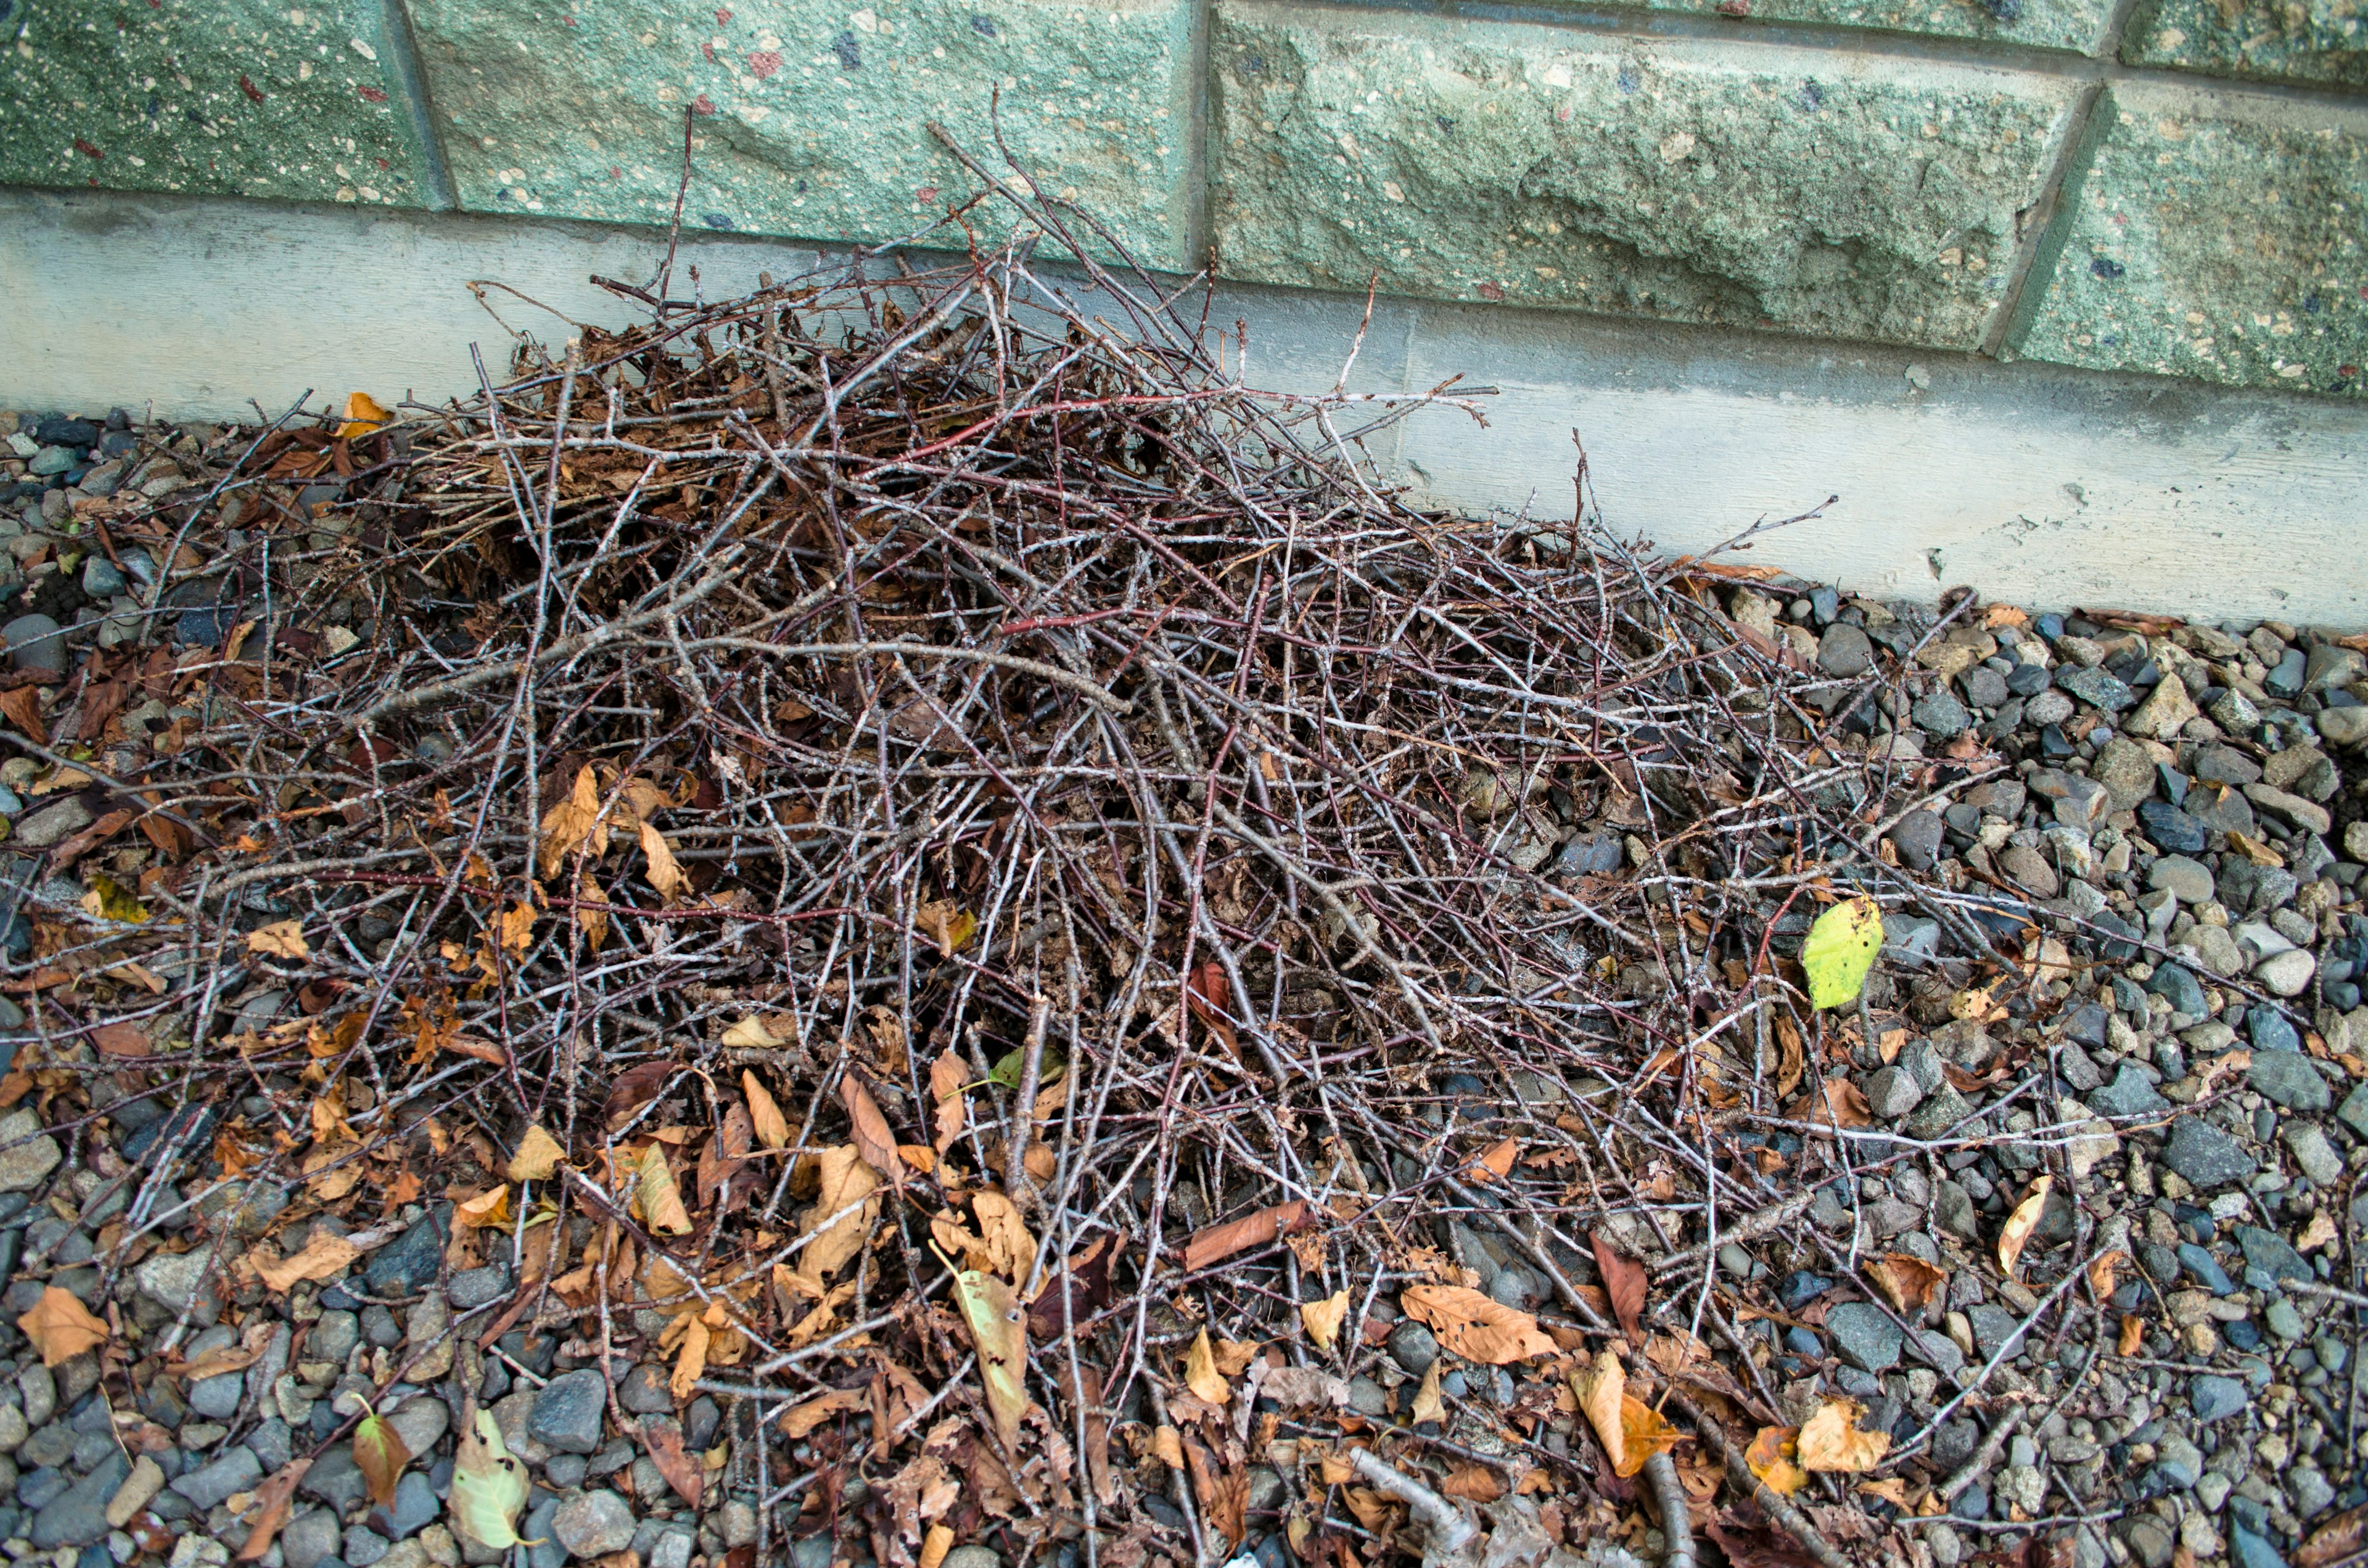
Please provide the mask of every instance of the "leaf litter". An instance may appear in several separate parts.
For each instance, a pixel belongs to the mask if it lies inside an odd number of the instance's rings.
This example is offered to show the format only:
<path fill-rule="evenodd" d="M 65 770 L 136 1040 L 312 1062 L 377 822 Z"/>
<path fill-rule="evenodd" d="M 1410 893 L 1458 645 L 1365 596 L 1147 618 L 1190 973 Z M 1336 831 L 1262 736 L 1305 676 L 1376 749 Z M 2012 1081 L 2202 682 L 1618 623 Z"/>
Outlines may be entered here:
<path fill-rule="evenodd" d="M 470 403 L 284 418 L 218 445 L 212 488 L 99 519 L 169 562 L 175 606 L 219 608 L 221 638 L 94 655 L 67 700 L 5 705 L 43 751 L 30 791 L 99 795 L 87 893 L 41 915 L 25 997 L 113 1074 L 35 1044 L 0 1088 L 52 1123 L 172 1085 L 139 1203 L 101 1238 L 105 1279 L 185 1252 L 156 1204 L 168 1181 L 289 1198 L 220 1260 L 241 1309 L 317 1294 L 429 1224 L 440 1278 L 501 1264 L 507 1292 L 373 1370 L 333 1437 L 254 1492 L 243 1557 L 268 1551 L 306 1465 L 341 1440 L 381 1506 L 417 1456 L 370 1405 L 425 1358 L 476 1370 L 523 1335 L 562 1335 L 580 1365 L 663 1359 L 674 1400 L 721 1399 L 729 1420 L 707 1452 L 656 1416 L 628 1429 L 683 1503 L 746 1502 L 758 1559 L 821 1531 L 902 1568 L 974 1541 L 1117 1564 L 1214 1562 L 1267 1529 L 1312 1568 L 1361 1568 L 1391 1555 L 1510 1562 L 1625 1548 L 1691 1562 L 1696 1528 L 1736 1562 L 1875 1560 L 1938 1507 L 1931 1448 L 1785 1377 L 1771 1269 L 1728 1278 L 1725 1248 L 1827 1269 L 1911 1329 L 1943 1309 L 1949 1269 L 1906 1253 L 1848 1259 L 1800 1221 L 1809 1194 L 1888 1149 L 1844 1064 L 1900 1040 L 1870 1038 L 1885 910 L 1931 910 L 1936 894 L 1870 846 L 1937 770 L 1873 756 L 1799 651 L 1730 619 L 1714 593 L 1764 573 L 1637 551 L 1604 527 L 1580 456 L 1569 522 L 1442 517 L 1380 483 L 1364 444 L 1400 419 L 1478 416 L 1480 392 L 1266 394 L 1169 286 L 1119 262 L 1040 267 L 1028 234 L 1087 258 L 1116 254 L 1085 217 L 999 187 L 1020 234 L 962 256 L 881 256 L 712 303 L 611 282 L 647 320 L 515 347 L 507 379 Z M 17 1321 L 50 1365 L 90 1355 L 121 1388 L 253 1366 L 263 1342 L 188 1364 L 52 1287 Z M 486 1551 L 519 1544 L 529 1470 L 462 1382 L 448 1521 Z M 2035 1294 L 2072 1278 L 2041 1228 L 2044 1174 L 1997 1238 L 1994 1271 Z M 2041 963 L 1948 905 L 1995 961 L 1946 999 L 1976 1021 L 2031 992 Z M 102 709 L 138 694 L 161 715 L 132 735 Z"/>

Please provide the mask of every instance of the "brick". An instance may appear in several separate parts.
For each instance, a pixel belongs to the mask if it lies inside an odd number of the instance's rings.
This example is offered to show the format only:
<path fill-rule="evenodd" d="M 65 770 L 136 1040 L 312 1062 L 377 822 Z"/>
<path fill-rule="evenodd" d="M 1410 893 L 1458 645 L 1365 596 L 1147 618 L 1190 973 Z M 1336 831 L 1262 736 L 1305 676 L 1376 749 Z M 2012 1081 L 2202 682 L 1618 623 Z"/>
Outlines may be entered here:
<path fill-rule="evenodd" d="M 1876 29 L 2066 50 L 2088 54 L 2098 52 L 2105 41 L 2112 6 L 2101 0 L 1622 0 L 1655 10 Z"/>
<path fill-rule="evenodd" d="M 2272 99 L 2122 84 L 2108 90 L 2066 182 L 2056 234 L 2038 259 L 2029 291 L 2038 301 L 2018 347 L 2023 356 L 2066 364 L 2180 376 L 2231 385 L 2360 395 L 2368 352 L 2368 114 Z"/>
<path fill-rule="evenodd" d="M 774 0 L 690 6 L 666 0 L 609 0 L 568 10 L 530 0 L 412 0 L 410 9 L 441 138 L 463 208 L 659 224 L 668 222 L 681 173 L 685 109 L 691 111 L 694 166 L 683 213 L 686 225 L 825 239 L 887 240 L 921 229 L 976 187 L 976 181 L 932 139 L 927 122 L 939 121 L 981 162 L 1002 170 L 988 121 L 998 87 L 1002 132 L 1045 192 L 1081 200 L 1135 253 L 1167 267 L 1183 261 L 1190 135 L 1190 0 L 1105 0 L 1090 7 L 1048 0 L 924 0 L 854 10 Z M 988 232 L 1000 234 L 1009 223 L 989 208 Z"/>
<path fill-rule="evenodd" d="M 1780 328 L 1806 335 L 1971 348 L 1979 343 L 2014 260 L 2017 211 L 2035 199 L 2075 101 L 2072 85 L 2022 73 L 1818 56 L 1790 49 L 1600 38 L 1535 27 L 1266 7 L 1223 0 L 1212 37 L 1212 219 L 1225 275 L 1271 283 L 1360 290 L 1374 272 L 1388 293 L 1576 307 L 1682 322 Z"/>
<path fill-rule="evenodd" d="M 2239 78 L 2368 87 L 2368 6 L 2360 0 L 2307 0 L 2299 6 L 2280 0 L 2148 0 L 2127 28 L 2122 57 L 2131 63 L 2170 67 Z"/>
<path fill-rule="evenodd" d="M 0 27 L 14 47 L 0 51 L 0 184 L 181 192 L 393 206 L 422 206 L 427 181 L 375 5 L 354 0 L 291 7 L 258 0 L 149 0 L 113 6 L 20 3 Z"/>

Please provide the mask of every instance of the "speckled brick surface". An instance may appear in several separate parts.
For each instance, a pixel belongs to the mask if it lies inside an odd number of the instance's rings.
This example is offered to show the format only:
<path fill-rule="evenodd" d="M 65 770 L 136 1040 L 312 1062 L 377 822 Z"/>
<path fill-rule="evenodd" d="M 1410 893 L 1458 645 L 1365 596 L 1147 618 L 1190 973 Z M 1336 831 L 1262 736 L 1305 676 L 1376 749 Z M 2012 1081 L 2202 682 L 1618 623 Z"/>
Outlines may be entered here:
<path fill-rule="evenodd" d="M 388 47 L 375 6 L 336 3 L 292 7 L 253 0 L 134 0 L 110 6 L 0 1 L 0 183 L 419 206 L 426 185 L 405 105 L 386 64 Z"/>
<path fill-rule="evenodd" d="M 2368 0 L 2146 0 L 2127 29 L 2122 53 L 2129 63 L 2165 66 L 2231 77 L 2358 87 L 2368 86 Z"/>
<path fill-rule="evenodd" d="M 2021 353 L 2061 363 L 2180 376 L 2227 384 L 2362 395 L 2368 345 L 2368 113 L 2255 97 L 2199 97 L 2157 86 L 2118 85 L 2110 91 L 2066 191 L 2060 255 L 2044 256 L 2030 287 L 2041 292 Z"/>
<path fill-rule="evenodd" d="M 1189 158 L 1190 6 L 1186 0 L 1119 0 L 1090 7 L 1045 0 L 928 0 L 859 9 L 769 0 L 711 8 L 655 0 L 610 0 L 567 14 L 521 0 L 414 0 L 411 8 L 431 98 L 462 206 L 475 210 L 660 223 L 669 221 L 680 173 L 686 109 L 691 117 L 695 165 L 684 222 L 713 228 L 822 238 L 888 239 L 918 231 L 977 184 L 932 138 L 927 123 L 939 121 L 975 155 L 1001 169 L 989 120 L 997 92 L 1002 135 L 1045 191 L 1084 202 L 1129 248 L 1167 266 L 1182 262 Z"/>
<path fill-rule="evenodd" d="M 2070 85 L 2049 77 L 1746 46 L 1679 45 L 1590 37 L 1541 28 L 1224 4 L 1212 44 L 1212 213 L 1225 273 L 1272 283 L 1359 290 L 1374 272 L 1389 293 L 1570 306 L 1674 320 L 1971 348 L 1980 342 L 2013 262 L 2017 212 L 2037 196 L 2075 97 Z"/>
<path fill-rule="evenodd" d="M 1655 10 L 1719 16 L 1759 21 L 1816 24 L 1989 41 L 2089 53 L 2103 46 L 2112 7 L 2106 0 L 1613 0 Z"/>

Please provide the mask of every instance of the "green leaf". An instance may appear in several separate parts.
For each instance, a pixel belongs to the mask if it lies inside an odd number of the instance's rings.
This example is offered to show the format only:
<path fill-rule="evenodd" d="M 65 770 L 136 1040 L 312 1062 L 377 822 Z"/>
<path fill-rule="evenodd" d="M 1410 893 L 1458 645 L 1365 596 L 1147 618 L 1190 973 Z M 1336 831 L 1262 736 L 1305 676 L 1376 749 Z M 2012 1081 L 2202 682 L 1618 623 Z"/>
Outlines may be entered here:
<path fill-rule="evenodd" d="M 1835 905 L 1817 917 L 1799 955 L 1808 980 L 1812 1006 L 1820 1009 L 1841 1006 L 1858 998 L 1884 936 L 1879 911 L 1873 900 L 1861 897 Z"/>
<path fill-rule="evenodd" d="M 367 1481 L 370 1499 L 377 1507 L 393 1508 L 397 1486 L 404 1469 L 413 1457 L 398 1433 L 383 1418 L 372 1412 L 358 1425 L 352 1441 L 351 1456 Z"/>
<path fill-rule="evenodd" d="M 457 1449 L 447 1509 L 460 1532 L 487 1550 L 505 1551 L 515 1545 L 540 1545 L 541 1541 L 524 1541 L 516 1534 L 515 1522 L 527 1499 L 529 1482 L 524 1465 L 507 1451 L 498 1426 L 489 1412 L 477 1412 L 475 1432 L 465 1434 Z"/>
<path fill-rule="evenodd" d="M 1008 1053 L 996 1063 L 990 1074 L 990 1081 L 1007 1088 L 1016 1090 L 1019 1087 L 1025 1062 L 1024 1050 L 1016 1050 Z M 1043 1050 L 1039 1067 L 1039 1090 L 1058 1082 L 1065 1072 L 1065 1055 L 1048 1044 Z"/>
<path fill-rule="evenodd" d="M 1006 1454 L 1016 1454 L 1021 1421 L 1030 1403 L 1024 1387 L 1028 1360 L 1025 1313 L 1020 1308 L 1012 1284 L 999 1277 L 975 1270 L 958 1270 L 954 1278 L 956 1301 L 974 1344 L 987 1403 Z"/>

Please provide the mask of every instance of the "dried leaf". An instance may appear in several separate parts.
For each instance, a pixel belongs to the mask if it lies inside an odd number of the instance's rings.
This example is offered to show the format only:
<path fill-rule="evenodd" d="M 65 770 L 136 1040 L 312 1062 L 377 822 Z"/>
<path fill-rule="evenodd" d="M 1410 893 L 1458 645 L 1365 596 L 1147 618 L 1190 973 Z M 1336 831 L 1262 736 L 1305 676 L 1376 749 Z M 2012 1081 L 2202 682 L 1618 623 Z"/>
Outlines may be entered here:
<path fill-rule="evenodd" d="M 48 727 L 40 708 L 38 688 L 26 685 L 0 694 L 0 715 L 4 715 L 25 734 L 38 744 L 47 745 L 49 739 Z"/>
<path fill-rule="evenodd" d="M 951 1047 L 930 1064 L 930 1091 L 935 1106 L 935 1147 L 942 1153 L 959 1138 L 964 1123 L 963 1090 L 968 1081 L 968 1071 Z"/>
<path fill-rule="evenodd" d="M 772 1049 L 783 1043 L 782 1039 L 775 1035 L 761 1016 L 753 1015 L 728 1026 L 721 1039 L 722 1045 L 736 1049 Z"/>
<path fill-rule="evenodd" d="M 479 1410 L 473 1430 L 463 1430 L 456 1453 L 446 1508 L 459 1534 L 488 1550 L 500 1551 L 516 1545 L 538 1545 L 540 1541 L 520 1541 L 514 1524 L 527 1499 L 529 1482 L 524 1465 L 507 1450 L 491 1412 Z"/>
<path fill-rule="evenodd" d="M 1181 1471 L 1187 1468 L 1179 1433 L 1174 1426 L 1163 1426 L 1152 1432 L 1151 1448 L 1154 1455 L 1173 1470 Z"/>
<path fill-rule="evenodd" d="M 1186 1382 L 1191 1393 L 1212 1406 L 1223 1406 L 1230 1400 L 1231 1392 L 1230 1384 L 1217 1368 L 1212 1345 L 1204 1328 L 1197 1335 L 1188 1351 L 1186 1361 Z"/>
<path fill-rule="evenodd" d="M 1245 1467 L 1238 1462 L 1221 1467 L 1219 1460 L 1204 1445 L 1187 1435 L 1184 1441 L 1190 1472 L 1204 1519 L 1223 1537 L 1228 1552 L 1239 1548 L 1247 1532 L 1247 1478 Z"/>
<path fill-rule="evenodd" d="M 570 795 L 545 812 L 541 823 L 541 872 L 546 881 L 555 876 L 568 855 L 583 847 L 596 859 L 607 852 L 608 835 L 600 809 L 600 792 L 592 769 L 587 764 L 578 770 Z"/>
<path fill-rule="evenodd" d="M 1443 1426 L 1447 1419 L 1440 1385 L 1440 1360 L 1435 1357 L 1427 1369 L 1414 1399 L 1408 1419 L 1410 1423 L 1418 1426 L 1425 1422 L 1438 1423 Z"/>
<path fill-rule="evenodd" d="M 1288 1410 L 1314 1407 L 1349 1408 L 1350 1392 L 1347 1381 L 1315 1368 L 1286 1365 L 1279 1368 L 1269 1367 L 1257 1384 L 1257 1395 Z"/>
<path fill-rule="evenodd" d="M 343 1271 L 359 1254 L 360 1249 L 346 1238 L 316 1230 L 300 1253 L 283 1261 L 270 1261 L 261 1249 L 249 1256 L 262 1282 L 275 1293 L 285 1293 L 298 1281 L 326 1279 Z"/>
<path fill-rule="evenodd" d="M 2322 1525 L 2308 1537 L 2295 1551 L 2293 1561 L 2295 1568 L 2321 1568 L 2358 1554 L 2368 1542 L 2368 1504 L 2352 1508 Z"/>
<path fill-rule="evenodd" d="M 939 1568 L 954 1543 L 955 1536 L 951 1528 L 942 1524 L 932 1524 L 924 1537 L 916 1568 Z"/>
<path fill-rule="evenodd" d="M 854 1144 L 867 1164 L 893 1184 L 902 1184 L 905 1170 L 897 1153 L 897 1140 L 869 1089 L 851 1071 L 840 1078 L 840 1096 L 850 1119 Z"/>
<path fill-rule="evenodd" d="M 379 429 L 394 419 L 394 415 L 365 392 L 356 392 L 349 394 L 345 403 L 342 420 L 336 432 L 336 438 L 349 439 L 368 435 Z"/>
<path fill-rule="evenodd" d="M 1034 1264 L 1037 1246 L 1011 1199 L 996 1189 L 987 1188 L 972 1195 L 972 1210 L 978 1221 L 989 1267 L 1017 1286 L 1024 1283 Z"/>
<path fill-rule="evenodd" d="M 506 1175 L 513 1181 L 549 1180 L 566 1155 L 564 1149 L 550 1132 L 537 1124 L 529 1126 L 507 1166 Z"/>
<path fill-rule="evenodd" d="M 1642 1345 L 1644 1338 L 1640 1317 L 1646 1302 L 1647 1277 L 1643 1264 L 1616 1251 L 1600 1233 L 1591 1233 L 1589 1238 L 1593 1256 L 1617 1320 L 1633 1345 Z"/>
<path fill-rule="evenodd" d="M 2114 1292 L 2118 1267 L 2129 1260 L 2126 1254 L 2118 1250 L 2109 1250 L 2097 1256 L 2090 1263 L 2088 1269 L 2088 1281 L 2096 1300 L 2101 1302 Z"/>
<path fill-rule="evenodd" d="M 1349 1293 L 1344 1290 L 1321 1301 L 1303 1303 L 1300 1310 L 1303 1326 L 1319 1350 L 1328 1353 L 1334 1348 L 1349 1306 Z"/>
<path fill-rule="evenodd" d="M 655 826 L 643 821 L 639 829 L 639 841 L 647 862 L 645 876 L 651 886 L 666 903 L 672 904 L 691 889 L 689 880 L 677 862 L 670 846 Z"/>
<path fill-rule="evenodd" d="M 788 1147 L 791 1139 L 791 1132 L 777 1102 L 753 1071 L 744 1069 L 743 1086 L 756 1138 L 765 1148 L 777 1150 Z"/>
<path fill-rule="evenodd" d="M 696 1385 L 704 1375 L 707 1359 L 714 1336 L 699 1309 L 693 1308 L 674 1320 L 681 1326 L 682 1334 L 677 1347 L 677 1363 L 669 1377 L 669 1390 L 677 1401 L 688 1400 L 696 1391 Z"/>
<path fill-rule="evenodd" d="M 1024 1387 L 1028 1358 L 1025 1317 L 1012 1286 L 1004 1279 L 973 1270 L 960 1270 L 955 1274 L 956 1299 L 976 1350 L 988 1408 L 1005 1455 L 1017 1457 L 1020 1423 L 1030 1403 Z"/>
<path fill-rule="evenodd" d="M 1801 950 L 1800 959 L 1807 979 L 1813 1008 L 1839 1007 L 1857 999 L 1883 939 L 1883 926 L 1878 908 L 1872 899 L 1860 897 L 1833 905 L 1817 917 Z"/>
<path fill-rule="evenodd" d="M 2325 1246 L 2336 1240 L 2338 1233 L 2332 1215 L 2327 1209 L 2321 1209 L 2314 1213 L 2294 1243 L 2297 1252 L 2305 1252 Z"/>
<path fill-rule="evenodd" d="M 1485 1504 L 1496 1502 L 1505 1494 L 1506 1488 L 1497 1472 L 1487 1466 L 1467 1463 L 1455 1466 L 1440 1483 L 1438 1489 L 1443 1495 L 1465 1499 L 1474 1503 Z"/>
<path fill-rule="evenodd" d="M 847 1412 L 860 1412 L 869 1408 L 869 1397 L 864 1390 L 831 1390 L 788 1408 L 780 1420 L 786 1436 L 794 1440 L 803 1438 L 835 1415 Z"/>
<path fill-rule="evenodd" d="M 1788 1101 L 1805 1073 L 1806 1062 L 1802 1035 L 1789 1018 L 1780 1016 L 1775 1023 L 1780 1047 L 1778 1098 Z"/>
<path fill-rule="evenodd" d="M 47 1286 L 34 1306 L 17 1319 L 17 1326 L 41 1354 L 44 1366 L 53 1368 L 108 1340 L 111 1332 L 106 1323 L 93 1315 L 75 1296 L 59 1286 Z"/>
<path fill-rule="evenodd" d="M 296 1459 L 280 1468 L 254 1491 L 250 1512 L 254 1521 L 236 1558 L 243 1562 L 256 1562 L 268 1553 L 278 1535 L 291 1517 L 294 1493 L 313 1462 L 309 1457 Z"/>
<path fill-rule="evenodd" d="M 1464 1173 L 1471 1179 L 1484 1183 L 1500 1180 L 1508 1176 L 1520 1153 L 1520 1144 L 1517 1139 L 1507 1138 L 1474 1158 Z"/>
<path fill-rule="evenodd" d="M 1856 1426 L 1861 1407 L 1846 1399 L 1824 1402 L 1801 1429 L 1796 1441 L 1797 1460 L 1804 1471 L 1858 1473 L 1874 1467 L 1887 1451 L 1893 1439 L 1887 1431 L 1865 1432 Z"/>
<path fill-rule="evenodd" d="M 309 957 L 309 950 L 300 921 L 287 920 L 268 925 L 247 933 L 246 943 L 247 950 L 270 956 L 299 960 Z"/>
<path fill-rule="evenodd" d="M 879 1176 L 850 1145 L 822 1150 L 813 1164 L 818 1176 L 816 1199 L 804 1221 L 804 1232 L 813 1236 L 795 1259 L 801 1275 L 816 1281 L 825 1280 L 864 1246 L 880 1210 L 875 1189 L 881 1185 Z"/>
<path fill-rule="evenodd" d="M 949 899 L 924 903 L 916 910 L 914 924 L 916 929 L 929 937 L 936 943 L 942 957 L 950 957 L 970 940 L 977 928 L 977 920 Z"/>
<path fill-rule="evenodd" d="M 1871 1106 L 1861 1090 L 1845 1075 L 1838 1074 L 1823 1082 L 1827 1115 L 1834 1126 L 1848 1129 L 1870 1128 L 1875 1123 Z"/>
<path fill-rule="evenodd" d="M 2001 1232 L 1996 1254 L 2000 1267 L 2009 1278 L 2016 1278 L 2021 1256 L 2041 1218 L 2053 1179 L 2052 1175 L 2043 1174 L 2032 1185 L 2028 1194 L 2010 1213 Z"/>
<path fill-rule="evenodd" d="M 635 1169 L 639 1181 L 634 1202 L 645 1223 L 657 1234 L 686 1235 L 694 1229 L 673 1174 L 666 1161 L 664 1144 L 655 1141 L 644 1147 Z"/>
<path fill-rule="evenodd" d="M 1493 1365 L 1508 1364 L 1556 1353 L 1555 1343 L 1539 1329 L 1534 1315 L 1504 1306 L 1476 1290 L 1463 1287 L 1421 1284 L 1406 1286 L 1400 1297 L 1401 1308 L 1428 1325 L 1444 1346 L 1465 1359 Z"/>
<path fill-rule="evenodd" d="M 1595 1363 L 1572 1373 L 1571 1388 L 1612 1464 L 1615 1474 L 1624 1478 L 1636 1475 L 1651 1454 L 1668 1451 L 1682 1436 L 1648 1406 L 1625 1393 L 1623 1369 L 1616 1354 L 1608 1348 L 1600 1353 Z"/>
<path fill-rule="evenodd" d="M 120 1059 L 144 1057 L 151 1054 L 151 1043 L 145 1031 L 136 1023 L 127 1021 L 102 1026 L 91 1031 L 93 1042 L 103 1055 Z"/>
<path fill-rule="evenodd" d="M 372 1410 L 358 1424 L 351 1442 L 351 1458 L 366 1480 L 369 1494 L 375 1506 L 392 1509 L 401 1474 L 413 1456 L 400 1436 L 388 1422 Z"/>
<path fill-rule="evenodd" d="M 1808 1473 L 1797 1464 L 1797 1441 L 1801 1428 L 1789 1426 L 1761 1427 L 1746 1452 L 1746 1462 L 1752 1474 L 1780 1495 L 1790 1497 L 1808 1483 Z"/>
<path fill-rule="evenodd" d="M 507 1230 L 513 1221 L 509 1188 L 506 1186 L 496 1186 L 484 1193 L 457 1204 L 453 1213 L 453 1224 L 461 1229 Z"/>
<path fill-rule="evenodd" d="M 1184 1266 L 1186 1272 L 1196 1272 L 1238 1252 L 1273 1242 L 1277 1237 L 1300 1227 L 1309 1217 L 1308 1206 L 1302 1200 L 1293 1200 L 1197 1232 L 1189 1241 L 1185 1248 Z"/>
<path fill-rule="evenodd" d="M 1911 1255 L 1894 1253 L 1869 1261 L 1864 1265 L 1869 1275 L 1897 1312 L 1911 1318 L 1923 1314 L 1947 1278 L 1945 1272 L 1931 1264 Z"/>
<path fill-rule="evenodd" d="M 2144 1347 L 2145 1324 L 2136 1314 L 2125 1314 L 2121 1318 L 2117 1348 L 2120 1355 L 2125 1357 L 2137 1355 Z"/>
<path fill-rule="evenodd" d="M 703 1470 L 698 1460 L 686 1452 L 681 1430 L 656 1415 L 644 1416 L 640 1433 L 645 1450 L 671 1488 L 693 1510 L 700 1508 L 703 1488 Z"/>

